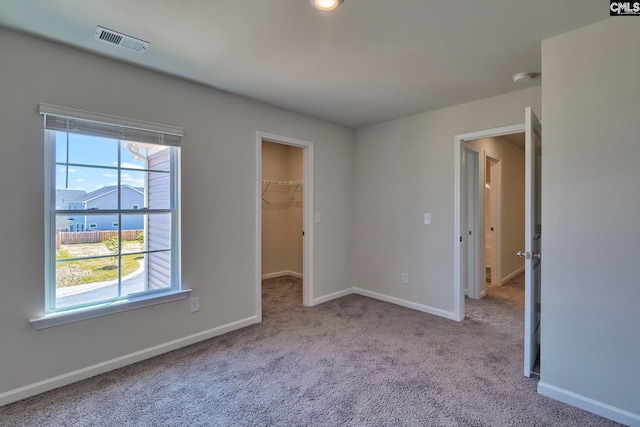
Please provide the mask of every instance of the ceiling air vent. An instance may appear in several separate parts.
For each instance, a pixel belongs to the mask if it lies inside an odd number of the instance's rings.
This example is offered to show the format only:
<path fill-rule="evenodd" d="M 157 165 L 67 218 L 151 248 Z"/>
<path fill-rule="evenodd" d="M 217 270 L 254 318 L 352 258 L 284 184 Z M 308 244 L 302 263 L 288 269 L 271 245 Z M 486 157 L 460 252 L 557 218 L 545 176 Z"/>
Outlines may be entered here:
<path fill-rule="evenodd" d="M 108 29 L 98 26 L 95 33 L 94 39 L 118 46 L 134 52 L 143 53 L 148 47 L 150 43 Z"/>

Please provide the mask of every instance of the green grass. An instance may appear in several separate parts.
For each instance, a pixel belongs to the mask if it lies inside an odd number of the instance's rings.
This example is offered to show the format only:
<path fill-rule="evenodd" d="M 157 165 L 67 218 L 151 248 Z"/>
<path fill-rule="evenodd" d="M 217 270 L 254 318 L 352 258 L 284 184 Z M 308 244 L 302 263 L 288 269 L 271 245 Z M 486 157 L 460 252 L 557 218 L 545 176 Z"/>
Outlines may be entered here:
<path fill-rule="evenodd" d="M 60 249 L 56 251 L 56 259 L 69 258 L 71 257 L 69 250 L 65 249 Z"/>
<path fill-rule="evenodd" d="M 56 251 L 56 287 L 62 287 L 75 286 L 85 284 L 116 280 L 119 272 L 117 257 L 112 256 L 104 242 L 89 244 L 78 244 L 66 245 Z M 121 275 L 123 277 L 133 272 L 139 268 L 139 263 L 135 260 L 143 256 L 139 254 L 121 255 L 122 264 Z M 141 249 L 139 242 L 133 241 L 123 241 L 122 248 L 129 253 Z M 68 261 L 61 261 L 67 258 L 80 258 L 90 256 L 103 256 L 105 257 Z"/>

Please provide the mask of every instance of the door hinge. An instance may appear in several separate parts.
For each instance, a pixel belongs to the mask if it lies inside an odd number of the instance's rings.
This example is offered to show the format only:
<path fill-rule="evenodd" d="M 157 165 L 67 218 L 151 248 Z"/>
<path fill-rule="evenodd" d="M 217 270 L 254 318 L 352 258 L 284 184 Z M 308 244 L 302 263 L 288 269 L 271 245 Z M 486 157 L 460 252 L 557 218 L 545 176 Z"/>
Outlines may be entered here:
<path fill-rule="evenodd" d="M 302 231 L 302 236 L 305 236 L 305 231 Z"/>

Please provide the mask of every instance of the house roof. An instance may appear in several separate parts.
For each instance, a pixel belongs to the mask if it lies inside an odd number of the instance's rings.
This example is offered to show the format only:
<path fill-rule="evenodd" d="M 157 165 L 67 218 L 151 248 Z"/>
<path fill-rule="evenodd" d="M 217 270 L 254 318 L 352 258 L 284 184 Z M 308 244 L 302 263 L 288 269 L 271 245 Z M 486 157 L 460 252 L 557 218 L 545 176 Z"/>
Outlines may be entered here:
<path fill-rule="evenodd" d="M 110 186 L 106 186 L 85 194 L 76 198 L 76 199 L 71 202 L 75 203 L 84 203 L 104 196 L 117 190 L 118 186 L 116 185 L 112 185 Z M 144 189 L 140 187 L 134 187 L 125 184 L 121 186 L 123 189 L 128 188 L 141 194 L 144 195 Z"/>
<path fill-rule="evenodd" d="M 73 203 L 79 198 L 87 194 L 85 190 L 81 190 L 56 189 L 56 209 L 65 209 L 69 203 Z"/>

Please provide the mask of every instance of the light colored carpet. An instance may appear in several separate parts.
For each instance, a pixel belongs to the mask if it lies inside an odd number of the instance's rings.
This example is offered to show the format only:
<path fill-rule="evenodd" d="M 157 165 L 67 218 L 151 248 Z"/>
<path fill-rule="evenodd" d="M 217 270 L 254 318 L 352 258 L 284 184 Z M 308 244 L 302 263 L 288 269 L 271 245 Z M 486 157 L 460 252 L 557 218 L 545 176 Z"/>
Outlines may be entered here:
<path fill-rule="evenodd" d="M 361 296 L 351 295 L 311 308 L 301 306 L 301 280 L 290 278 L 269 279 L 263 283 L 264 319 L 261 323 L 136 364 L 0 408 L 0 426 L 581 426 L 612 426 L 616 424 L 591 414 L 536 394 L 536 381 L 522 377 L 522 285 L 516 282 L 497 289 L 490 289 L 487 299 L 467 302 L 468 318 L 459 323 Z"/>

